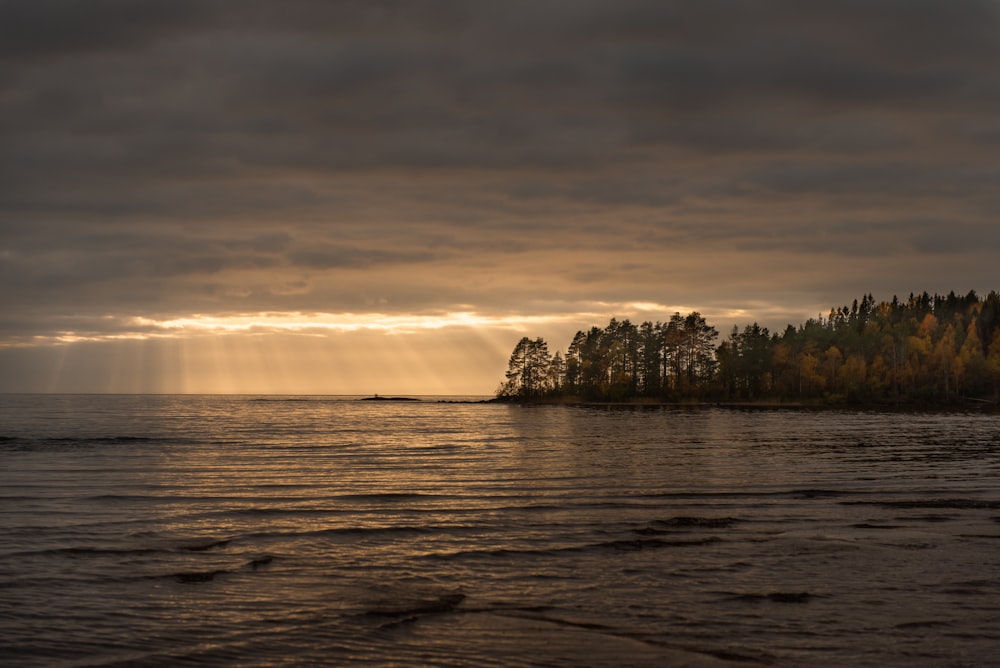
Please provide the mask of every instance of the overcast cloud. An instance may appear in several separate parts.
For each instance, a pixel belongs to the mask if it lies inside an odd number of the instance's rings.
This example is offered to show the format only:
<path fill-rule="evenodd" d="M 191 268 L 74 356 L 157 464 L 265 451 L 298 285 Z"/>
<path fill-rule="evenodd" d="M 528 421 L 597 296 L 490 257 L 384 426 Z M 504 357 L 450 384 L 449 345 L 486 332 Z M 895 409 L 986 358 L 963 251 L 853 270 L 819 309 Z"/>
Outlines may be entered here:
<path fill-rule="evenodd" d="M 163 319 L 258 312 L 539 314 L 595 313 L 595 303 L 684 305 L 709 314 L 732 314 L 779 328 L 871 291 L 882 300 L 900 292 L 995 290 L 1000 248 L 1000 3 L 993 0 L 603 2 L 580 0 L 518 2 L 1 0 L 0 10 L 0 341 L 21 343 L 66 332 L 115 333 L 131 318 Z"/>

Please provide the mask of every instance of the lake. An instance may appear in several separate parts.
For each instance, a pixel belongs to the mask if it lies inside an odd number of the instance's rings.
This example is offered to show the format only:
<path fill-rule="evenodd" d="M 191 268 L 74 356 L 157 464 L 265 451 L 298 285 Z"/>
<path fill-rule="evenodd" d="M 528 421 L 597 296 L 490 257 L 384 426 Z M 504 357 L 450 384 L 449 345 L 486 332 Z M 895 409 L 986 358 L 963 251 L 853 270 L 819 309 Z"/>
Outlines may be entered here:
<path fill-rule="evenodd" d="M 1000 641 L 1000 417 L 992 414 L 705 408 L 599 408 L 462 403 L 357 401 L 355 397 L 0 395 L 0 661 L 8 666 L 361 665 L 502 666 L 994 666 Z"/>

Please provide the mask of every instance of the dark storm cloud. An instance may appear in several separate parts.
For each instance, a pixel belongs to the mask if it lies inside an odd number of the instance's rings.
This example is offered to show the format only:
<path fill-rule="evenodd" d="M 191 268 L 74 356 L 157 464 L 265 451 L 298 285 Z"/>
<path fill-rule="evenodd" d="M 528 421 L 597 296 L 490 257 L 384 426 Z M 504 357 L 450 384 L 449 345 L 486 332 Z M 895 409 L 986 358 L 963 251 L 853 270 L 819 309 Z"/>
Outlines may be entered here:
<path fill-rule="evenodd" d="M 148 2 L 138 3 L 127 0 L 40 0 L 4 0 L 0 7 L 3 13 L 3 21 L 0 26 L 0 55 L 4 60 L 47 59 L 84 53 L 140 48 L 151 42 L 183 29 L 199 19 L 199 0 L 180 0 L 168 2 Z"/>
<path fill-rule="evenodd" d="M 692 272 L 690 257 L 724 258 L 727 267 L 755 275 L 741 284 L 766 285 L 774 252 L 806 272 L 810 255 L 868 260 L 856 278 L 873 290 L 909 279 L 909 289 L 987 289 L 983 262 L 963 262 L 962 254 L 995 254 L 1000 244 L 997 149 L 1000 132 L 1000 5 L 989 1 L 702 2 L 443 2 L 7 0 L 0 2 L 0 299 L 19 314 L 5 317 L 7 331 L 30 329 L 31 318 L 222 310 L 345 309 L 379 303 L 400 311 L 462 303 L 482 309 L 527 309 L 548 290 L 572 302 L 574 280 L 586 285 L 576 298 L 656 298 L 655 290 L 704 296 L 735 288 L 712 271 Z M 935 271 L 956 283 L 925 285 L 924 259 L 936 261 Z M 801 285 L 831 283 L 819 267 Z M 669 272 L 671 284 L 649 288 Z M 814 290 L 798 299 L 826 298 Z"/>

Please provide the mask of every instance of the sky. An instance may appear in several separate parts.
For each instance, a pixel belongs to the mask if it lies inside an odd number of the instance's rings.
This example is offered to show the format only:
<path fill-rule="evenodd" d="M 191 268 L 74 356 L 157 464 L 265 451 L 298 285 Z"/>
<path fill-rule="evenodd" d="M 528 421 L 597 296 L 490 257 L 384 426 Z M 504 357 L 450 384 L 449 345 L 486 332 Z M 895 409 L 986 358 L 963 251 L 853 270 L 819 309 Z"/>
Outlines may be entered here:
<path fill-rule="evenodd" d="M 1000 0 L 676 1 L 531 0 L 525 1 L 0 0 L 0 392 L 159 392 L 491 394 L 502 379 L 510 352 L 521 336 L 544 336 L 552 350 L 563 349 L 576 331 L 617 319 L 664 321 L 697 310 L 724 335 L 754 321 L 778 331 L 871 292 L 879 301 L 921 292 L 1000 290 Z"/>

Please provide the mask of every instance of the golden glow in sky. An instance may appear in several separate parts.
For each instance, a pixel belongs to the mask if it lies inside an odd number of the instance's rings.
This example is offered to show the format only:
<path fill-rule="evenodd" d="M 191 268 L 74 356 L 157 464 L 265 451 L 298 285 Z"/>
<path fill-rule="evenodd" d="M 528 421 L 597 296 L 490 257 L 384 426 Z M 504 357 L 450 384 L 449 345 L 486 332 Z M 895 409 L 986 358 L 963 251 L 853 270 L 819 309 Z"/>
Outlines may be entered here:
<path fill-rule="evenodd" d="M 109 331 L 89 330 L 67 330 L 51 335 L 40 335 L 25 339 L 14 339 L 0 343 L 0 347 L 45 344 L 198 337 L 208 335 L 233 335 L 296 334 L 318 336 L 341 333 L 369 332 L 396 335 L 411 334 L 449 328 L 467 328 L 518 331 L 530 331 L 534 328 L 545 328 L 562 323 L 568 323 L 567 327 L 592 320 L 594 325 L 599 324 L 608 312 L 618 313 L 618 317 L 658 317 L 664 314 L 693 310 L 683 306 L 672 307 L 650 302 L 617 303 L 591 302 L 588 310 L 570 313 L 490 315 L 471 311 L 458 311 L 430 314 L 263 312 L 220 315 L 198 314 L 178 318 L 158 319 L 141 316 L 122 317 L 106 316 L 101 319 Z"/>
<path fill-rule="evenodd" d="M 392 315 L 380 313 L 357 314 L 353 313 L 334 314 L 322 313 L 305 314 L 301 313 L 264 313 L 230 316 L 217 316 L 197 315 L 186 318 L 158 321 L 147 318 L 133 318 L 136 325 L 158 332 L 173 331 L 181 333 L 190 332 L 318 332 L 326 331 L 339 332 L 353 332 L 366 330 L 399 333 L 440 329 L 448 327 L 515 327 L 563 319 L 567 317 L 541 316 L 486 316 L 471 312 L 455 312 L 436 315 Z"/>
<path fill-rule="evenodd" d="M 30 360 L 30 390 L 51 392 L 309 394 L 433 394 L 490 395 L 503 377 L 510 352 L 521 336 L 546 338 L 552 351 L 563 350 L 576 330 L 605 325 L 608 311 L 637 320 L 665 319 L 682 308 L 648 302 L 628 303 L 590 302 L 580 312 L 549 314 L 485 314 L 467 310 L 429 314 L 259 312 L 228 315 L 197 315 L 160 320 L 148 317 L 102 318 L 107 331 L 66 331 L 50 337 L 36 337 L 13 344 Z"/>

